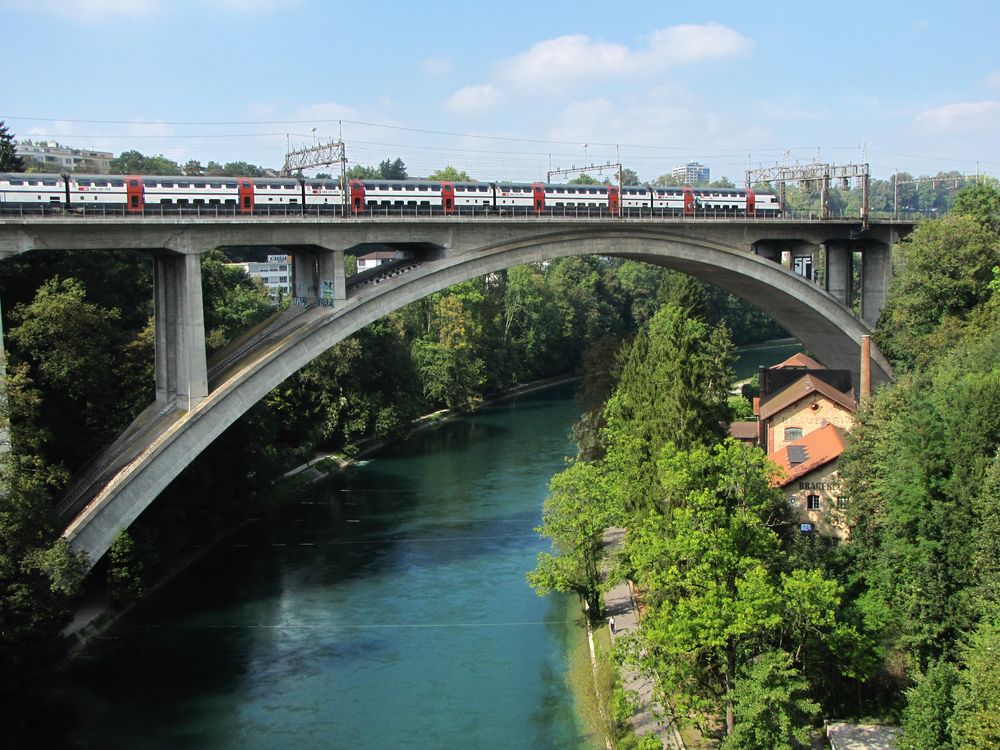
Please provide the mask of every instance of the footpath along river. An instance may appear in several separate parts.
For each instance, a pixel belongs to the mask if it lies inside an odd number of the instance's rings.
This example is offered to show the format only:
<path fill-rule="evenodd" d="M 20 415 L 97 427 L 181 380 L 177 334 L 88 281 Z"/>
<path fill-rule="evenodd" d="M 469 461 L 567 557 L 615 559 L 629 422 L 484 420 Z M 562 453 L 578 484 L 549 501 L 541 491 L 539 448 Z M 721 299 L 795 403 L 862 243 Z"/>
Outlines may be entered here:
<path fill-rule="evenodd" d="M 578 720 L 566 679 L 569 649 L 580 648 L 585 636 L 575 598 L 538 598 L 524 580 L 546 542 L 535 534 L 548 481 L 573 451 L 568 432 L 578 413 L 573 386 L 562 386 L 500 402 L 476 413 L 418 433 L 276 507 L 231 537 L 123 620 L 75 665 L 66 691 L 79 716 L 65 744 L 79 748 L 230 748 L 244 750 L 367 748 L 587 750 L 604 746 Z"/>

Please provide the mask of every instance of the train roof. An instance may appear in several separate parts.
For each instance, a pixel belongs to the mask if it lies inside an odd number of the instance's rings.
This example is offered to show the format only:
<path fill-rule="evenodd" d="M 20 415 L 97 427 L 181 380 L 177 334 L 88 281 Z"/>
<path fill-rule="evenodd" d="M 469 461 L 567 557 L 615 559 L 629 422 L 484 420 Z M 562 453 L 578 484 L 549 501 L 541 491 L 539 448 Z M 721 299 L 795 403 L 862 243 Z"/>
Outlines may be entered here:
<path fill-rule="evenodd" d="M 57 173 L 27 173 L 5 172 L 0 172 L 0 179 L 9 180 L 13 179 L 22 180 L 40 180 L 45 179 L 49 180 L 54 179 L 62 179 L 62 175 Z"/>

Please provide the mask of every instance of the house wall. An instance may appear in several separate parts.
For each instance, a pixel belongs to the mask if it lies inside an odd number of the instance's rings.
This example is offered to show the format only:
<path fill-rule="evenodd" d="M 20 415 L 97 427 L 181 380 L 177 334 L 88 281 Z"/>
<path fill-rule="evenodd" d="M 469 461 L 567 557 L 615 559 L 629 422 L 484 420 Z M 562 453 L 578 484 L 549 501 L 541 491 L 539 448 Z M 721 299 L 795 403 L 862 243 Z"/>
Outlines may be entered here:
<path fill-rule="evenodd" d="M 853 413 L 818 392 L 812 392 L 795 403 L 777 412 L 769 418 L 767 430 L 767 453 L 779 452 L 788 442 L 785 438 L 785 428 L 796 427 L 801 428 L 803 437 L 826 424 L 832 424 L 847 431 L 853 426 Z"/>
<path fill-rule="evenodd" d="M 839 507 L 838 499 L 843 497 L 839 473 L 839 458 L 804 476 L 797 479 L 782 488 L 790 504 L 799 523 L 809 523 L 813 525 L 814 532 L 846 540 L 849 533 L 846 523 L 846 517 L 843 509 Z M 820 508 L 816 510 L 807 509 L 808 495 L 814 495 L 820 497 Z"/>

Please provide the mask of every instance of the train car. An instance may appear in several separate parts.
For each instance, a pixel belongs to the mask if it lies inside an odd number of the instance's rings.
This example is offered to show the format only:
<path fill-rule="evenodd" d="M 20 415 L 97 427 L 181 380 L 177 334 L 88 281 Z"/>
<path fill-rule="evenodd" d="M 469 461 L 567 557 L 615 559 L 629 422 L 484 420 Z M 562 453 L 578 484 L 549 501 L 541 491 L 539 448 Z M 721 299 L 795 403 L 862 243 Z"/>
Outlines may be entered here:
<path fill-rule="evenodd" d="M 609 208 L 609 186 L 602 184 L 591 185 L 573 184 L 566 185 L 545 185 L 544 189 L 546 210 L 560 212 L 570 209 L 590 211 L 600 211 L 607 212 Z"/>
<path fill-rule="evenodd" d="M 495 183 L 454 182 L 454 207 L 460 213 L 473 209 L 481 211 L 483 209 L 490 210 L 494 208 L 495 196 Z"/>
<path fill-rule="evenodd" d="M 71 174 L 66 179 L 66 188 L 67 204 L 74 209 L 96 209 L 117 211 L 125 209 L 129 202 L 129 196 L 125 176 L 91 174 Z"/>
<path fill-rule="evenodd" d="M 505 210 L 511 209 L 517 212 L 522 210 L 526 213 L 540 210 L 535 206 L 536 194 L 541 203 L 540 211 L 544 210 L 545 204 L 544 191 L 539 183 L 496 183 L 494 209 Z"/>
<path fill-rule="evenodd" d="M 307 209 L 340 211 L 344 203 L 344 195 L 338 181 L 327 179 L 304 179 L 303 184 L 303 202 Z"/>
<path fill-rule="evenodd" d="M 64 207 L 67 199 L 66 182 L 62 175 L 54 174 L 42 174 L 0 173 L 0 208 L 22 210 L 26 209 L 45 210 L 55 207 L 60 209 Z"/>
<path fill-rule="evenodd" d="M 691 208 L 693 212 L 693 199 L 690 188 L 685 189 L 678 187 L 651 187 L 651 209 L 655 215 L 681 215 L 685 213 L 685 207 L 687 203 L 691 202 Z"/>
<path fill-rule="evenodd" d="M 245 198 L 252 190 L 252 210 L 256 213 L 268 212 L 280 208 L 279 213 L 288 212 L 296 208 L 300 211 L 304 202 L 303 191 L 303 184 L 298 178 L 239 178 L 239 186 L 242 191 L 241 198 Z M 249 189 L 245 183 L 250 183 Z M 240 207 L 245 211 L 245 206 Z"/>
<path fill-rule="evenodd" d="M 135 190 L 132 180 L 138 180 L 142 198 L 141 202 L 146 209 L 159 210 L 211 207 L 227 208 L 235 211 L 239 203 L 238 181 L 243 178 L 222 177 L 147 176 L 128 178 L 130 189 Z M 132 200 L 134 196 L 130 196 L 129 211 L 136 211 Z"/>

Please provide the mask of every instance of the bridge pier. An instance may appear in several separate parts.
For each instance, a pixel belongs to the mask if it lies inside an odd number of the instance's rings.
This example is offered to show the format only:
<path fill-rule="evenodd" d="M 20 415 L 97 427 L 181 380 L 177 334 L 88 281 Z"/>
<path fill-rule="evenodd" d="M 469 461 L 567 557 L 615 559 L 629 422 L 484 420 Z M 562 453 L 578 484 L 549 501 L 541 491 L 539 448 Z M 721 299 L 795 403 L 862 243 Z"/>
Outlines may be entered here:
<path fill-rule="evenodd" d="M 879 243 L 866 243 L 862 253 L 862 281 L 861 316 L 864 321 L 873 327 L 877 324 L 881 310 L 885 303 L 886 296 L 891 282 L 892 275 L 890 246 Z"/>
<path fill-rule="evenodd" d="M 301 249 L 293 254 L 292 274 L 293 294 L 297 304 L 333 307 L 341 307 L 346 301 L 346 275 L 344 265 L 344 251 L 321 248 Z"/>
<path fill-rule="evenodd" d="M 156 398 L 158 402 L 174 405 L 189 412 L 208 395 L 207 363 L 201 277 L 200 256 L 195 254 L 154 256 L 153 272 L 154 290 L 155 368 Z"/>
<path fill-rule="evenodd" d="M 853 291 L 853 250 L 845 243 L 828 241 L 825 245 L 825 267 L 824 272 L 825 288 L 835 299 L 850 307 Z"/>

